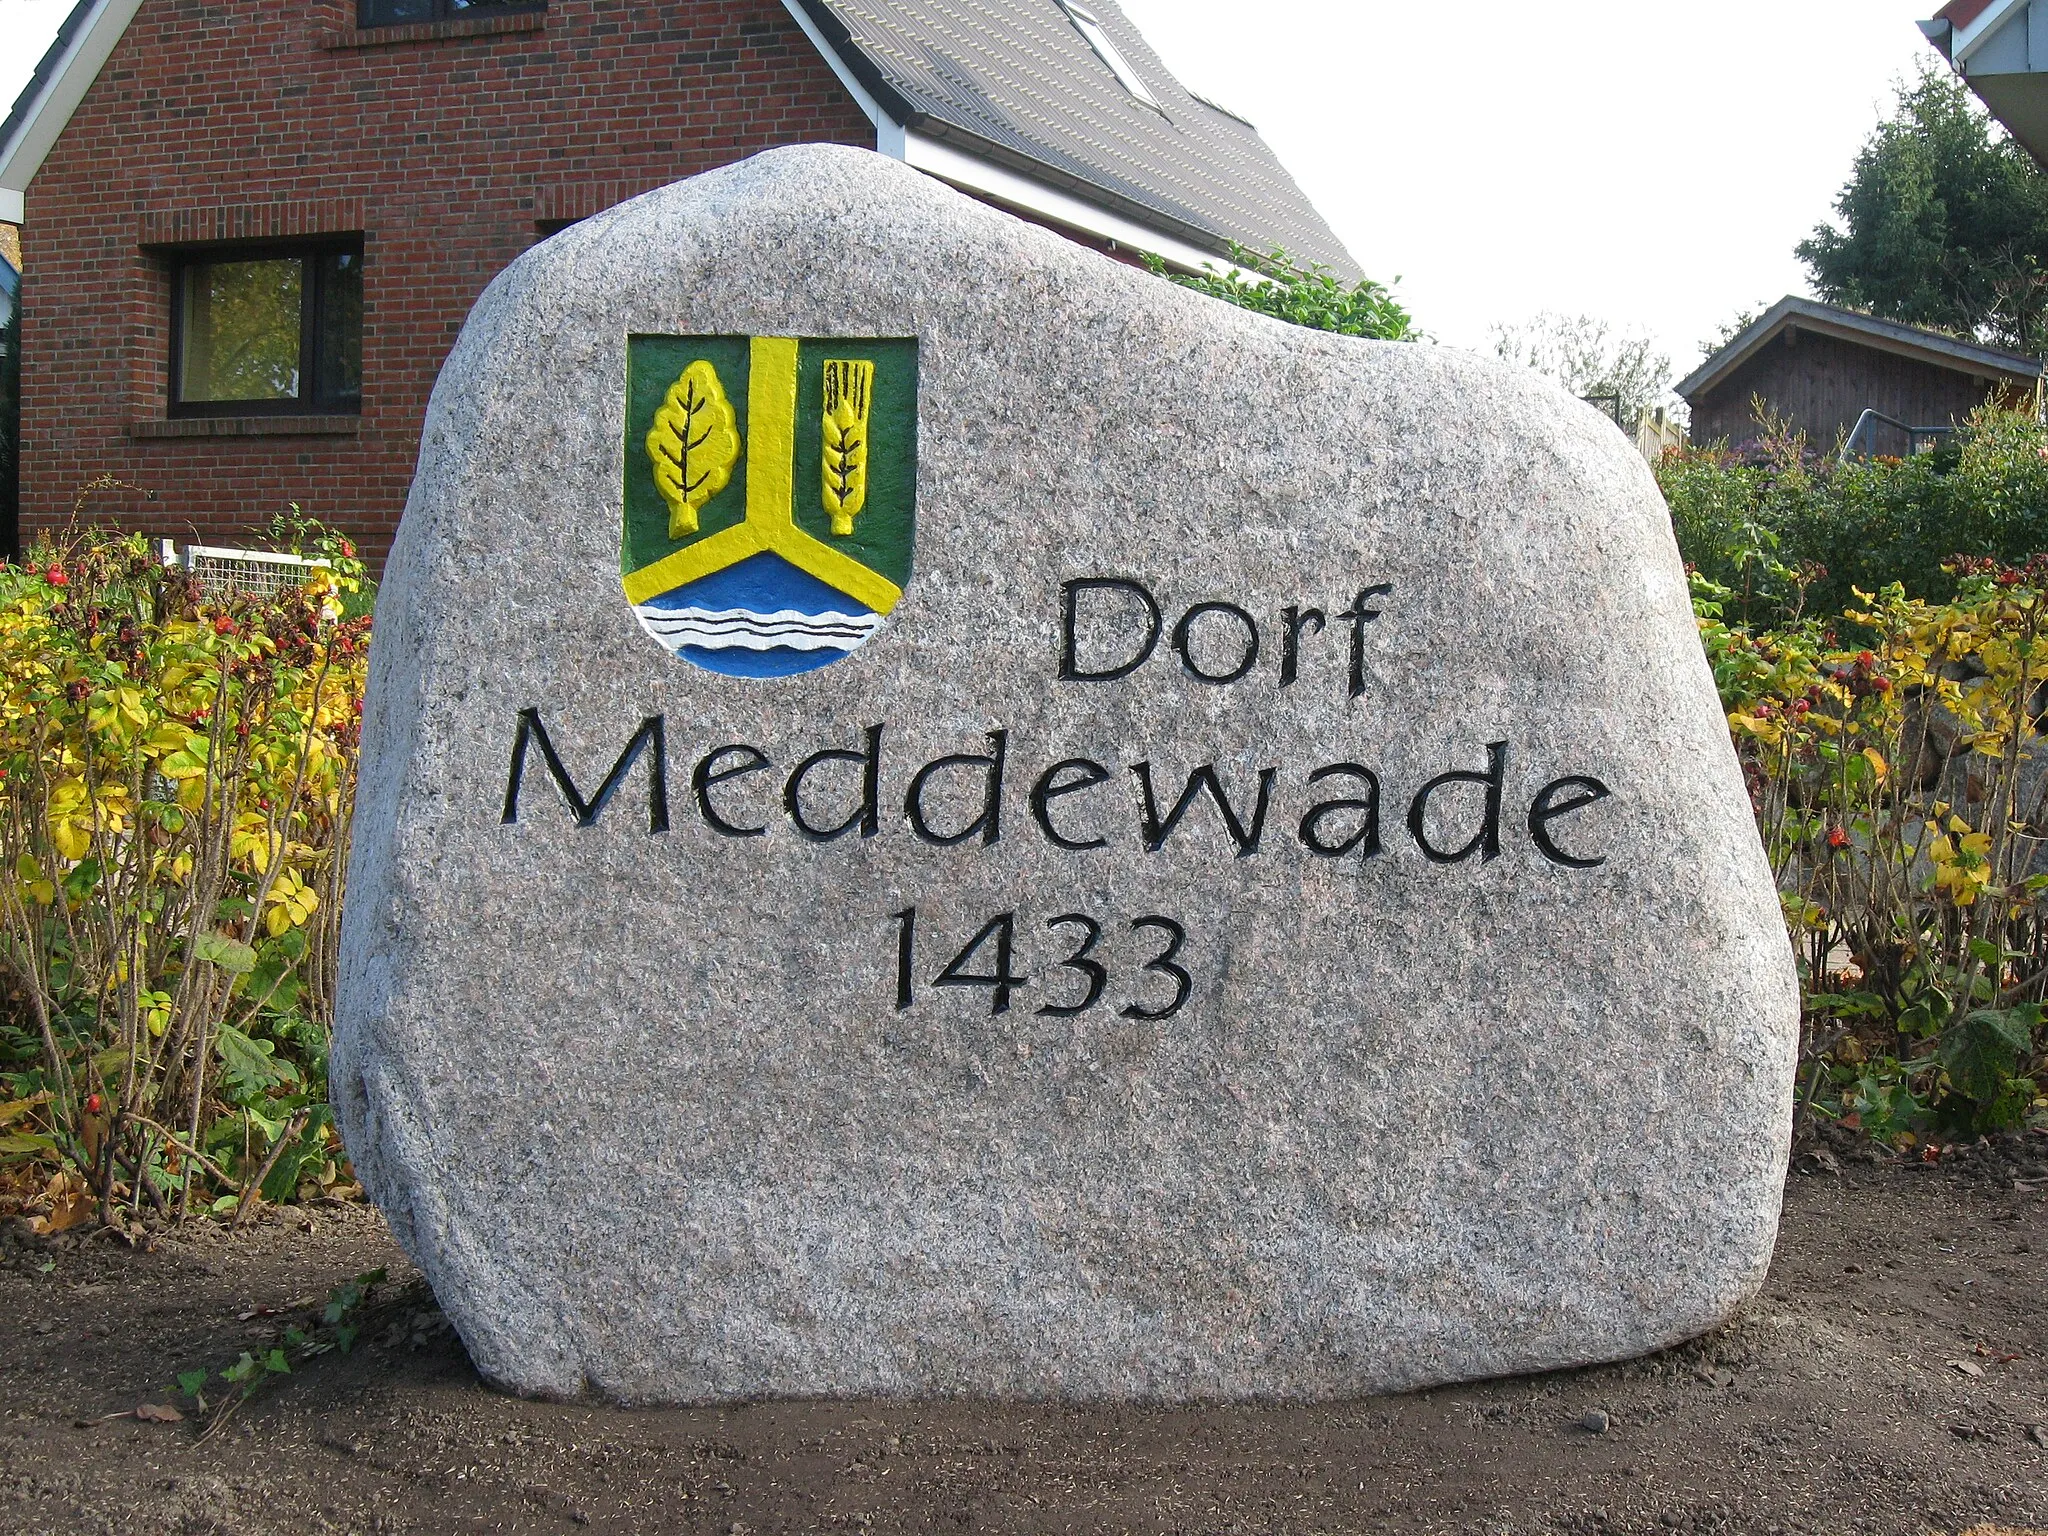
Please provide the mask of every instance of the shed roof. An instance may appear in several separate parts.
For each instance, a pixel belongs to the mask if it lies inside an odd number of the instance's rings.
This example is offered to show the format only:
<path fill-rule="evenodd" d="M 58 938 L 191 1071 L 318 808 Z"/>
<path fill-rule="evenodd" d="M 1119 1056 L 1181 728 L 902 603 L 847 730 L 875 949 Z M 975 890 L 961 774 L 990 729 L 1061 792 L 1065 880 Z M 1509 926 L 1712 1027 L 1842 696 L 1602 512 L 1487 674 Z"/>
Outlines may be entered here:
<path fill-rule="evenodd" d="M 1748 326 L 1675 388 L 1688 401 L 1710 393 L 1771 340 L 1796 327 L 1964 373 L 2032 382 L 2043 377 L 2043 362 L 2021 354 L 1985 347 L 1941 332 L 1877 318 L 1853 310 L 1789 295 Z"/>

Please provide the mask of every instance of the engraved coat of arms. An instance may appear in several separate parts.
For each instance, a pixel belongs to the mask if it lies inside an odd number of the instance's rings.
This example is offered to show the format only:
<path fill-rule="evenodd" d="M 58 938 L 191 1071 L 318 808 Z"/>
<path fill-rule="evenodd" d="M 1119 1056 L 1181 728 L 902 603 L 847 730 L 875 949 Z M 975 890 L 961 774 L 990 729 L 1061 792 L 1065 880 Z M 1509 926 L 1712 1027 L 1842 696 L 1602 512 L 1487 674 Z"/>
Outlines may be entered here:
<path fill-rule="evenodd" d="M 629 337 L 621 572 L 625 595 L 646 632 L 673 653 L 711 672 L 740 677 L 783 677 L 814 670 L 851 654 L 879 630 L 909 581 L 914 548 L 918 348 L 915 339 L 633 336 Z"/>

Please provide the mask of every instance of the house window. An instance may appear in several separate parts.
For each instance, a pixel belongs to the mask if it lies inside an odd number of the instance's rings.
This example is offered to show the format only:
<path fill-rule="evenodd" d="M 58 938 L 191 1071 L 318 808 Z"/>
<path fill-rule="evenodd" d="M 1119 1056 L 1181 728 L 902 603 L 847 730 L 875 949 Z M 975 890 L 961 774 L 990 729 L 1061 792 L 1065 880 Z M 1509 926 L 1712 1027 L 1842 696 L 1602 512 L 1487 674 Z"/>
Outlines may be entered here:
<path fill-rule="evenodd" d="M 172 415 L 353 414 L 361 409 L 362 256 L 359 244 L 220 250 L 178 256 L 173 272 L 171 399 Z"/>
<path fill-rule="evenodd" d="M 1142 78 L 1110 39 L 1098 18 L 1090 11 L 1073 0 L 1057 0 L 1071 22 L 1128 92 L 1140 102 L 1165 116 L 1165 110 L 1146 85 Z"/>
<path fill-rule="evenodd" d="M 363 29 L 444 21 L 471 17 L 545 9 L 545 0 L 358 0 L 358 26 Z"/>

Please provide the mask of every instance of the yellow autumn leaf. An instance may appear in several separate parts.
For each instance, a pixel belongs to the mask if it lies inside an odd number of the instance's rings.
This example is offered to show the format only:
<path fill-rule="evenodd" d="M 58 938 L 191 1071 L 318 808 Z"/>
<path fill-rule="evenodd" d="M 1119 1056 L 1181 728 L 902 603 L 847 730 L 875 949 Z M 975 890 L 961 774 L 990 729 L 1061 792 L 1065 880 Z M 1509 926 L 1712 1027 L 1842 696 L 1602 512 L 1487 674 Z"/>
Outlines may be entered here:
<path fill-rule="evenodd" d="M 245 864 L 260 874 L 267 871 L 277 849 L 277 843 L 270 833 L 264 817 L 247 811 L 240 816 L 230 834 L 230 858 Z"/>
<path fill-rule="evenodd" d="M 25 851 L 18 858 L 16 864 L 16 874 L 22 896 L 38 905 L 50 905 L 54 902 L 55 892 L 54 884 L 46 877 L 38 861 Z"/>
<path fill-rule="evenodd" d="M 319 894 L 304 883 L 296 871 L 287 869 L 282 873 L 272 887 L 266 902 L 265 927 L 272 937 L 280 936 L 293 927 L 302 925 L 309 920 L 319 905 Z"/>
<path fill-rule="evenodd" d="M 83 859 L 91 848 L 91 823 L 75 819 L 53 820 L 50 829 L 52 843 L 64 859 L 75 862 Z"/>
<path fill-rule="evenodd" d="M 202 754 L 205 750 L 204 740 L 186 726 L 175 722 L 165 722 L 158 725 L 144 738 L 142 745 L 152 753 L 163 754 L 196 748 Z"/>

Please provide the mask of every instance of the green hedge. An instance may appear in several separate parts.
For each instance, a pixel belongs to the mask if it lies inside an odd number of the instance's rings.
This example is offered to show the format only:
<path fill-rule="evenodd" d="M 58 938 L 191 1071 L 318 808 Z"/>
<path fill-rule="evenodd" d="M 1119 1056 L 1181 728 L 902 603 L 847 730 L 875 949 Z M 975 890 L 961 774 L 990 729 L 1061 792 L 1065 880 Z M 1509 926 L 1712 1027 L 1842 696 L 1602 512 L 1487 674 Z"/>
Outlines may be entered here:
<path fill-rule="evenodd" d="M 1956 579 L 1942 568 L 1955 556 L 1989 557 L 2014 565 L 2048 549 L 2048 438 L 2031 414 L 1986 410 L 1974 416 L 1958 439 L 1930 453 L 1838 463 L 1782 429 L 1770 430 L 1739 453 L 1720 445 L 1669 453 L 1657 470 L 1685 559 L 1697 572 L 1732 592 L 1730 617 L 1742 622 L 1772 622 L 1797 613 L 1836 612 L 1854 603 L 1854 591 L 1877 592 L 1895 581 L 1926 600 L 1941 602 L 1956 594 Z"/>

